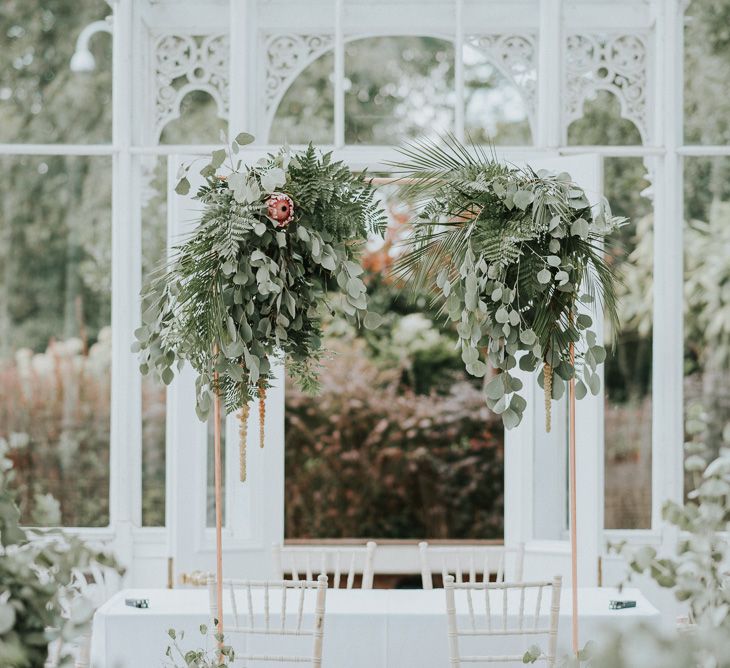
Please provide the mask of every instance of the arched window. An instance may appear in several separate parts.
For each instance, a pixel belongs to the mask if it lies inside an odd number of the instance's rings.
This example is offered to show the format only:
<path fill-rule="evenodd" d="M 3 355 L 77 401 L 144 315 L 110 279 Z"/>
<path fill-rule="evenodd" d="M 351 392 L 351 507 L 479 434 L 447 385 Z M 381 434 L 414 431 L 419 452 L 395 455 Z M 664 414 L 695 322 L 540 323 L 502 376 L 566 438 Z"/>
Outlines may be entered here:
<path fill-rule="evenodd" d="M 344 119 L 346 144 L 398 145 L 404 139 L 455 132 L 455 84 L 454 45 L 451 40 L 427 36 L 384 36 L 359 38 L 345 44 Z M 505 56 L 507 47 L 498 40 L 476 38 L 463 46 L 465 130 L 475 141 L 506 145 L 524 145 L 532 142 L 530 115 L 525 91 L 534 91 L 535 71 L 528 58 L 521 63 Z M 331 50 L 318 55 L 282 85 L 287 87 L 272 115 L 268 143 L 301 143 L 310 141 L 332 143 L 334 127 L 334 58 Z M 495 52 L 498 46 L 504 62 L 497 66 Z M 519 48 L 533 48 L 526 40 Z"/>

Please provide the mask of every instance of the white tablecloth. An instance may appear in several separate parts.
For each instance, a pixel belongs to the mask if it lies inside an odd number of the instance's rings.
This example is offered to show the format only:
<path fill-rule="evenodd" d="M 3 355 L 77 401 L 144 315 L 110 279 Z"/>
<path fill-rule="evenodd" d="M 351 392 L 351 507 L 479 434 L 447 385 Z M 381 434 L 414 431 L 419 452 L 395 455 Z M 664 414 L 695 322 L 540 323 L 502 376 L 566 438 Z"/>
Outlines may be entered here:
<path fill-rule="evenodd" d="M 323 666 L 331 668 L 445 668 L 448 664 L 447 627 L 444 590 L 331 590 L 327 591 L 323 659 Z M 186 631 L 182 649 L 193 649 L 203 645 L 198 625 L 209 622 L 207 589 L 151 590 L 134 589 L 119 592 L 97 611 L 94 620 L 92 648 L 92 667 L 97 668 L 150 668 L 162 666 L 169 628 Z M 636 589 L 580 588 L 579 593 L 580 631 L 581 643 L 599 639 L 606 630 L 628 627 L 640 620 L 659 625 L 659 612 Z M 480 639 L 479 651 L 465 653 L 488 653 L 523 652 L 536 638 L 497 638 Z M 570 646 L 571 592 L 567 589 L 562 592 L 559 632 L 559 654 L 566 653 Z M 611 599 L 636 600 L 636 608 L 614 611 L 608 610 Z M 459 597 L 456 602 L 460 628 L 468 623 L 466 599 Z M 126 598 L 148 598 L 150 603 L 149 609 L 136 609 L 125 604 Z M 519 596 L 509 600 L 508 616 L 513 624 L 518 610 Z M 493 601 L 492 610 L 501 613 L 501 597 Z M 528 596 L 526 615 L 535 609 Z M 307 599 L 305 609 L 313 611 L 313 600 Z M 541 637 L 536 642 L 546 650 L 546 639 Z M 277 607 L 276 596 L 272 596 L 272 615 Z M 542 610 L 547 611 L 550 602 L 544 601 Z M 239 608 L 242 613 L 246 607 L 242 599 Z M 226 614 L 231 606 L 224 602 Z M 227 613 L 224 620 L 231 623 Z"/>

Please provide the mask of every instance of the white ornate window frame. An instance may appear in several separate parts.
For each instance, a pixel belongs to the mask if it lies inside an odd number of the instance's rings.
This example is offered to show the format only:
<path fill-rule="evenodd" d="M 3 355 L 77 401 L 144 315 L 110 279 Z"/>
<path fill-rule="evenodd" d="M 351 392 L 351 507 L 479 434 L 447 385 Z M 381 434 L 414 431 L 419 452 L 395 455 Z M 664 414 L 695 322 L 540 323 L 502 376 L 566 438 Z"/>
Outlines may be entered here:
<path fill-rule="evenodd" d="M 335 56 L 335 152 L 355 165 L 374 164 L 392 155 L 386 147 L 344 147 L 343 44 L 352 35 L 344 29 L 349 19 L 369 34 L 392 34 L 394 24 L 402 35 L 448 32 L 457 49 L 474 38 L 470 26 L 485 25 L 485 34 L 536 33 L 538 75 L 535 87 L 534 146 L 516 151 L 567 155 L 589 151 L 605 157 L 642 157 L 651 171 L 655 218 L 663 233 L 655 235 L 655 265 L 653 398 L 652 531 L 603 533 L 607 538 L 654 542 L 668 539 L 659 531 L 661 501 L 683 499 L 682 294 L 683 156 L 730 155 L 730 146 L 684 146 L 682 128 L 683 16 L 685 0 L 647 0 L 585 3 L 574 0 L 522 0 L 481 3 L 464 0 L 447 0 L 430 2 L 364 3 L 359 0 L 321 0 L 287 5 L 280 0 L 255 0 L 190 2 L 113 0 L 113 135 L 111 144 L 87 145 L 0 144 L 0 153 L 7 155 L 110 155 L 113 161 L 112 284 L 112 389 L 110 526 L 100 530 L 78 529 L 81 534 L 112 541 L 123 560 L 133 564 L 132 577 L 142 584 L 166 572 L 167 530 L 141 527 L 141 390 L 134 355 L 130 353 L 131 335 L 139 319 L 138 295 L 141 281 L 141 195 L 145 162 L 150 157 L 184 152 L 181 148 L 158 145 L 162 124 L 173 117 L 182 92 L 200 86 L 216 98 L 221 116 L 227 112 L 233 131 L 259 126 L 259 108 L 251 93 L 257 80 L 259 35 L 294 32 L 306 35 L 331 34 Z M 164 34 L 198 39 L 231 34 L 227 87 L 220 60 L 214 84 L 211 73 L 185 74 L 185 82 L 168 94 L 174 104 L 157 107 L 159 90 L 172 84 L 171 70 L 161 66 L 158 81 L 152 55 L 154 41 Z M 634 146 L 567 146 L 564 138 L 578 101 L 603 88 L 619 95 L 623 114 L 638 126 L 644 143 Z M 645 74 L 635 78 L 630 59 L 591 55 L 591 66 L 606 60 L 614 72 L 613 78 L 586 79 L 587 69 L 567 61 L 564 43 L 574 35 L 588 35 L 595 47 L 596 35 L 630 35 L 644 46 Z M 463 112 L 456 111 L 456 133 L 463 136 Z M 638 107 L 632 91 L 641 87 Z M 186 151 L 206 151 L 210 146 L 197 146 Z M 581 77 L 581 82 L 568 83 L 567 77 Z M 289 14 L 293 25 L 281 24 Z"/>

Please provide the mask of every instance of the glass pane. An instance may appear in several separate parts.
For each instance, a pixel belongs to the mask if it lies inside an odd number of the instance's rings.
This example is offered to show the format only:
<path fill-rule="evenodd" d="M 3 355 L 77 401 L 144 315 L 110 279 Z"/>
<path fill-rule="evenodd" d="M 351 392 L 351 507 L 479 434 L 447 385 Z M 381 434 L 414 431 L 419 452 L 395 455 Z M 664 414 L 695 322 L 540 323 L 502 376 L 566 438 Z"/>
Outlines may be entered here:
<path fill-rule="evenodd" d="M 582 117 L 575 120 L 568 126 L 568 145 L 641 145 L 641 137 L 637 127 L 633 122 L 622 117 L 620 103 L 617 97 L 611 92 L 600 90 L 595 99 L 587 100 L 584 104 Z"/>
<path fill-rule="evenodd" d="M 730 39 L 727 28 L 730 23 L 730 0 L 693 0 L 686 11 L 685 31 L 684 72 L 684 133 L 686 143 L 715 144 L 727 144 L 730 140 L 730 100 L 726 92 L 730 84 Z"/>
<path fill-rule="evenodd" d="M 401 37 L 362 38 L 347 44 L 345 56 L 345 131 L 347 144 L 370 144 L 385 145 L 398 144 L 404 139 L 453 131 L 454 117 L 454 50 L 451 42 L 430 37 Z"/>
<path fill-rule="evenodd" d="M 142 384 L 142 526 L 165 526 L 165 456 L 166 434 L 166 388 L 151 376 L 141 376 Z M 139 159 L 142 172 L 142 281 L 146 281 L 152 272 L 159 268 L 166 258 L 167 206 L 167 159 L 145 156 Z M 147 305 L 142 304 L 142 312 Z"/>
<path fill-rule="evenodd" d="M 269 143 L 276 144 L 288 143 L 292 144 L 313 142 L 317 144 L 332 144 L 334 140 L 334 96 L 333 83 L 334 55 L 330 52 L 319 57 L 302 72 L 291 84 L 283 96 L 275 112 L 269 135 Z"/>
<path fill-rule="evenodd" d="M 100 143 L 111 141 L 111 36 L 105 32 L 91 36 L 86 49 L 82 49 L 72 65 L 77 39 L 86 26 L 111 14 L 108 4 L 102 0 L 80 0 L 73 3 L 4 2 L 0 16 L 0 34 L 3 38 L 0 53 L 0 142 L 61 143 Z"/>
<path fill-rule="evenodd" d="M 109 519 L 109 494 L 111 250 L 111 160 L 106 157 L 0 157 L 0 168 L 4 177 L 0 183 L 0 413 L 0 437 L 9 443 L 17 474 L 14 483 L 24 523 L 46 523 L 39 513 L 50 502 L 41 496 L 50 493 L 59 505 L 63 526 L 107 526 Z"/>
<path fill-rule="evenodd" d="M 176 145 L 181 144 L 219 144 L 221 130 L 227 133 L 228 124 L 226 120 L 220 117 L 217 103 L 206 91 L 193 90 L 180 101 L 180 117 L 168 122 L 161 132 L 160 143 Z"/>
<path fill-rule="evenodd" d="M 485 52 L 479 48 L 479 40 L 475 40 L 475 46 L 466 45 L 463 49 L 465 88 L 465 129 L 470 138 L 476 143 L 491 143 L 499 145 L 520 145 L 532 143 L 532 138 L 527 104 L 523 96 L 523 91 L 496 67 Z M 536 70 L 526 68 L 519 74 L 519 84 L 524 87 L 534 86 L 536 81 Z"/>
<path fill-rule="evenodd" d="M 653 276 L 653 219 L 651 202 L 640 194 L 648 185 L 645 167 L 642 158 L 608 158 L 604 160 L 605 192 L 616 214 L 628 217 L 631 222 L 616 233 L 608 250 L 610 261 L 624 280 L 619 292 L 620 329 L 613 340 L 613 332 L 606 331 L 607 357 L 605 370 L 605 528 L 610 529 L 651 529 L 652 396 Z"/>
<path fill-rule="evenodd" d="M 684 366 L 685 371 L 684 388 L 686 439 L 694 443 L 687 452 L 697 449 L 711 459 L 716 457 L 722 444 L 730 438 L 730 362 L 730 254 L 730 158 L 686 158 L 685 166 L 684 287 L 684 337 L 685 343 Z M 687 479 L 685 489 L 693 489 L 693 480 Z"/>
<path fill-rule="evenodd" d="M 501 538 L 503 534 L 503 430 L 500 418 L 487 410 L 479 380 L 467 375 L 455 346 L 456 332 L 440 318 L 428 295 L 419 295 L 413 303 L 411 290 L 387 275 L 410 213 L 392 194 L 387 201 L 391 222 L 385 242 L 372 241 L 364 259 L 371 308 L 384 316 L 385 323 L 375 331 L 356 329 L 337 312 L 327 324 L 324 343 L 329 352 L 321 369 L 321 393 L 313 398 L 289 383 L 286 391 L 285 506 L 286 538 L 336 538 L 374 536 L 380 538 Z"/>

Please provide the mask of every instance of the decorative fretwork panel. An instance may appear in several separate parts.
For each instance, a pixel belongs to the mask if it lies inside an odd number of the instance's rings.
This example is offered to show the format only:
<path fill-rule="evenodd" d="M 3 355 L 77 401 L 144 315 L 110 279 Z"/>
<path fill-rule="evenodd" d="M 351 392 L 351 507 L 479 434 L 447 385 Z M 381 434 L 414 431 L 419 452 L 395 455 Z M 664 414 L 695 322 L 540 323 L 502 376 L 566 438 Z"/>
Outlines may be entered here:
<path fill-rule="evenodd" d="M 229 43 L 227 34 L 197 35 L 161 34 L 154 36 L 152 42 L 152 63 L 154 78 L 154 140 L 159 140 L 160 135 L 166 124 L 180 116 L 180 104 L 185 95 L 194 90 L 204 91 L 211 95 L 218 108 L 218 115 L 222 118 L 228 118 L 229 106 Z"/>
<path fill-rule="evenodd" d="M 466 40 L 467 44 L 485 54 L 494 65 L 505 77 L 515 85 L 524 100 L 530 123 L 533 127 L 536 116 L 537 78 L 537 35 L 533 33 L 504 33 L 497 34 L 469 35 Z"/>
<path fill-rule="evenodd" d="M 650 125 L 648 114 L 648 71 L 649 61 L 648 34 L 643 33 L 619 34 L 593 34 L 572 34 L 567 37 L 565 56 L 565 85 L 564 128 L 582 115 L 584 102 L 595 98 L 599 90 L 608 91 L 616 96 L 620 104 L 622 116 L 635 124 L 644 143 L 648 142 Z"/>
<path fill-rule="evenodd" d="M 305 68 L 320 56 L 333 47 L 335 37 L 331 34 L 307 34 L 278 33 L 274 34 L 263 34 L 262 39 L 263 74 L 264 82 L 263 113 L 268 129 L 278 106 L 284 94 L 290 85 Z"/>

